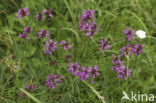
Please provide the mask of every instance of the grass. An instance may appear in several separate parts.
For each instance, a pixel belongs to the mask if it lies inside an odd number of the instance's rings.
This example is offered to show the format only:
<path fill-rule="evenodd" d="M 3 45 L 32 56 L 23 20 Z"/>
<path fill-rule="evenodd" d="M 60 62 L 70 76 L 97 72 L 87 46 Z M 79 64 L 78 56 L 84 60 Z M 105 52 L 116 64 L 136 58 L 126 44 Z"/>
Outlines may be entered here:
<path fill-rule="evenodd" d="M 3 103 L 105 103 L 120 103 L 123 95 L 122 92 L 124 91 L 129 94 L 133 91 L 136 93 L 140 92 L 143 94 L 156 94 L 156 45 L 156 20 L 155 22 L 156 16 L 156 0 L 44 0 L 1 0 L 0 9 L 0 102 Z M 132 56 L 131 60 L 124 59 L 124 63 L 132 70 L 131 76 L 126 80 L 118 79 L 116 73 L 111 70 L 112 66 L 112 55 L 116 55 L 120 54 L 120 48 L 129 44 L 125 40 L 125 36 L 122 32 L 127 26 L 136 30 L 145 30 L 148 38 L 141 40 L 135 37 L 133 42 L 129 42 L 133 44 L 139 43 L 144 44 L 145 47 L 142 54 L 138 56 Z M 79 79 L 68 72 L 69 62 L 77 62 L 81 65 L 86 66 L 92 66 L 97 65 L 99 66 L 100 76 L 96 79 L 94 84 L 87 82 L 80 81 Z M 95 9 L 95 14 L 94 16 L 96 23 L 100 25 L 100 29 L 96 36 L 92 40 L 86 37 L 85 34 L 80 31 L 78 25 L 83 10 L 87 10 L 88 8 Z M 50 31 L 51 36 L 50 37 L 59 42 L 63 40 L 69 41 L 73 47 L 71 51 L 64 52 L 60 46 L 53 56 L 43 54 L 45 49 L 44 45 L 48 38 L 38 40 L 37 35 L 38 31 L 42 28 Z M 46 76 L 53 72 L 65 76 L 65 80 L 54 89 L 56 90 L 49 90 L 47 86 L 44 85 Z M 37 22 L 35 18 L 37 13 L 45 9 L 52 9 L 53 18 L 49 20 L 45 20 L 41 22 Z M 29 41 L 19 38 L 18 35 L 23 32 L 24 26 L 29 26 L 34 29 L 29 35 L 31 39 Z M 110 41 L 111 49 L 100 51 L 99 48 L 100 46 L 98 41 L 105 37 Z M 31 15 L 18 20 L 17 15 L 17 10 L 25 7 L 28 6 Z M 33 83 L 37 84 L 38 88 L 31 92 L 26 91 L 26 85 Z M 68 62 L 65 62 L 64 57 L 67 54 L 72 54 L 73 58 Z M 49 62 L 56 59 L 57 63 L 53 66 L 49 66 Z M 21 92 L 24 92 L 28 96 L 26 98 L 21 97 Z M 20 66 L 21 69 L 16 69 L 16 66 Z M 150 102 L 143 101 L 140 103 L 148 103 Z M 132 101 L 125 101 L 128 103 L 132 103 Z M 12 56 L 16 56 L 13 60 Z"/>

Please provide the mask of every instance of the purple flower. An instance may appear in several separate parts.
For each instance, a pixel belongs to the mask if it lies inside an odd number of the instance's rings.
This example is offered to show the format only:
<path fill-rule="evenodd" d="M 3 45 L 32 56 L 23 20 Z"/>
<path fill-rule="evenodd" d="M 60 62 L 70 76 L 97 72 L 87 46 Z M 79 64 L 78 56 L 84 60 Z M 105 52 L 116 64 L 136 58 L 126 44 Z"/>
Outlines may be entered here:
<path fill-rule="evenodd" d="M 29 40 L 30 38 L 29 39 L 28 34 L 33 30 L 29 27 L 24 27 L 24 32 L 21 34 L 19 34 L 19 37 L 22 38 Z"/>
<path fill-rule="evenodd" d="M 89 73 L 87 68 L 85 67 L 81 67 L 81 72 L 79 74 L 80 80 L 82 80 L 87 81 L 85 80 L 89 79 Z"/>
<path fill-rule="evenodd" d="M 122 52 L 121 56 L 126 55 L 127 55 L 131 56 L 132 54 L 133 52 L 134 54 L 133 45 L 129 44 L 125 47 L 122 47 L 120 50 L 121 54 Z"/>
<path fill-rule="evenodd" d="M 38 31 L 38 38 L 40 38 L 43 37 L 41 38 L 47 37 L 51 36 L 50 35 L 49 31 L 41 29 L 39 33 Z"/>
<path fill-rule="evenodd" d="M 145 48 L 140 44 L 136 44 L 133 49 L 134 53 L 136 53 L 136 57 L 137 56 L 143 52 L 143 48 Z"/>
<path fill-rule="evenodd" d="M 91 19 L 94 20 L 93 14 L 94 16 L 95 11 L 93 10 L 87 9 L 89 10 L 84 10 L 84 12 L 82 14 L 81 18 L 82 22 L 87 22 L 91 20 Z"/>
<path fill-rule="evenodd" d="M 20 20 L 22 16 L 23 17 L 27 15 L 30 15 L 30 13 L 28 13 L 28 8 L 26 7 L 22 9 L 19 9 L 18 12 L 18 17 Z"/>
<path fill-rule="evenodd" d="M 135 31 L 131 29 L 126 29 L 122 32 L 125 34 L 127 34 L 126 39 L 128 41 L 132 41 L 134 36 L 135 36 Z"/>
<path fill-rule="evenodd" d="M 99 76 L 100 74 L 98 71 L 98 66 L 94 66 L 94 68 L 89 67 L 88 70 L 88 71 L 90 75 L 90 78 L 91 76 L 94 80 L 95 78 L 95 76 Z"/>
<path fill-rule="evenodd" d="M 24 31 L 25 33 L 29 33 L 33 30 L 29 27 L 24 27 Z"/>
<path fill-rule="evenodd" d="M 49 53 L 51 56 L 53 51 L 54 52 L 56 49 L 57 51 L 57 45 L 56 47 L 57 43 L 58 42 L 55 42 L 51 39 L 50 38 L 48 42 L 46 42 L 45 47 L 46 47 L 45 54 L 47 54 Z"/>
<path fill-rule="evenodd" d="M 36 84 L 31 84 L 33 85 L 27 85 L 26 87 L 29 92 L 35 91 L 33 90 L 38 87 L 37 86 Z"/>
<path fill-rule="evenodd" d="M 70 71 L 68 72 L 70 72 L 74 75 L 78 77 L 79 77 L 80 80 L 82 80 L 86 81 L 87 80 L 91 82 L 91 83 L 95 83 L 94 82 L 93 80 L 95 79 L 95 77 L 100 75 L 99 71 L 98 70 L 98 66 L 94 66 L 94 68 L 90 67 L 89 68 L 83 67 L 82 68 L 79 64 L 78 66 L 78 63 L 70 63 L 70 66 L 68 70 Z"/>
<path fill-rule="evenodd" d="M 104 41 L 102 40 L 100 40 L 101 44 L 100 48 L 101 46 L 100 50 L 104 49 L 105 50 L 109 49 L 110 47 L 110 43 L 109 45 L 110 41 L 109 41 L 105 38 L 104 37 Z"/>
<path fill-rule="evenodd" d="M 48 82 L 44 84 L 49 86 L 49 89 L 55 89 L 55 86 L 61 83 L 62 81 L 63 79 L 64 81 L 64 76 L 58 75 L 60 74 L 55 74 L 51 73 L 51 75 L 48 75 L 45 81 Z"/>
<path fill-rule="evenodd" d="M 80 67 L 81 66 L 77 64 L 79 63 L 70 63 L 70 66 L 68 70 L 70 71 L 68 72 L 70 72 L 74 75 L 79 75 L 80 70 L 79 72 Z"/>
<path fill-rule="evenodd" d="M 69 61 L 70 58 L 72 58 L 72 55 L 68 54 L 66 55 L 65 56 L 65 61 Z"/>
<path fill-rule="evenodd" d="M 127 55 L 131 56 L 133 54 L 131 53 L 136 53 L 136 57 L 137 56 L 143 52 L 143 46 L 140 44 L 136 44 L 135 46 L 130 44 L 129 43 L 126 47 L 122 47 L 120 50 L 122 54 L 120 55 L 122 56 Z"/>
<path fill-rule="evenodd" d="M 92 24 L 91 23 L 89 27 L 88 25 L 88 29 L 86 35 L 87 36 L 91 36 L 92 39 L 94 34 L 95 36 L 96 34 L 99 30 L 99 26 L 97 24 L 93 23 Z"/>
<path fill-rule="evenodd" d="M 69 42 L 62 41 L 61 40 L 60 45 L 62 45 L 64 50 L 67 50 L 65 49 L 71 50 L 72 48 L 72 47 L 69 43 Z"/>
<path fill-rule="evenodd" d="M 54 16 L 51 14 L 51 10 L 44 10 L 41 12 L 44 12 L 46 16 L 52 18 Z"/>
<path fill-rule="evenodd" d="M 94 14 L 94 10 L 89 10 L 91 9 L 87 10 L 83 10 L 85 11 L 83 12 L 80 20 L 79 25 L 81 31 L 86 33 L 86 36 L 91 36 L 92 39 L 94 34 L 95 36 L 96 34 L 99 30 L 99 26 L 96 24 L 93 16 Z"/>
<path fill-rule="evenodd" d="M 120 60 L 120 56 L 116 57 L 113 56 L 113 60 L 112 61 L 113 65 L 112 70 L 116 70 L 114 71 L 118 74 L 118 78 L 123 78 L 125 80 L 129 77 L 130 77 L 131 70 L 126 68 L 126 67 L 123 62 L 123 61 Z"/>
<path fill-rule="evenodd" d="M 22 38 L 29 40 L 31 38 L 28 37 L 28 33 L 23 32 L 25 33 L 21 34 L 19 34 L 19 37 Z"/>
<path fill-rule="evenodd" d="M 42 19 L 42 12 L 41 12 L 36 15 L 36 19 L 37 21 L 41 21 Z"/>

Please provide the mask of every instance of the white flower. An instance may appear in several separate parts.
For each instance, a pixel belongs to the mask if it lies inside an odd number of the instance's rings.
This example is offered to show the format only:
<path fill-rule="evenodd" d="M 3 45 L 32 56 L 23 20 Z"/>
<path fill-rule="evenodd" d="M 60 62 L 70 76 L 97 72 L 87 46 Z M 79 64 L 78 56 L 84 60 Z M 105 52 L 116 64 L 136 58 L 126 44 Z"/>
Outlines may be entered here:
<path fill-rule="evenodd" d="M 138 32 L 137 30 L 135 34 L 141 39 L 147 38 L 146 37 L 146 32 L 142 30 L 138 30 Z"/>

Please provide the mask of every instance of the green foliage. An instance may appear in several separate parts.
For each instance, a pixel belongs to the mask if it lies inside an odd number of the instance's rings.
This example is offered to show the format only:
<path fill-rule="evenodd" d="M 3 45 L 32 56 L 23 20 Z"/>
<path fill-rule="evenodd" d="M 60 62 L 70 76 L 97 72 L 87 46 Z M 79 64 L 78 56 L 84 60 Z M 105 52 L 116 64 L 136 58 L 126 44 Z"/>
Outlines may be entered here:
<path fill-rule="evenodd" d="M 101 101 L 88 85 L 79 80 L 78 78 L 71 75 L 68 71 L 68 66 L 69 62 L 78 62 L 80 65 L 87 66 L 99 65 L 100 76 L 95 80 L 95 84 L 88 83 L 102 96 L 104 96 L 106 103 L 120 103 L 123 95 L 122 91 L 129 93 L 132 91 L 150 94 L 156 94 L 156 28 L 156 1 L 154 0 L 22 0 L 1 0 L 0 7 L 0 79 L 0 103 L 33 103 L 37 102 L 50 103 L 100 103 Z M 132 71 L 131 77 L 127 81 L 118 79 L 116 73 L 111 70 L 112 66 L 112 55 L 119 55 L 121 47 L 126 45 L 125 36 L 122 32 L 126 27 L 130 27 L 136 30 L 144 30 L 147 34 L 147 38 L 142 40 L 135 38 L 134 44 L 141 43 L 145 45 L 144 52 L 137 57 L 133 56 L 130 61 L 129 67 Z M 100 30 L 92 40 L 86 37 L 85 34 L 80 31 L 78 25 L 82 12 L 88 8 L 95 9 L 95 22 L 100 25 Z M 54 40 L 59 42 L 63 40 L 69 41 L 73 47 L 71 52 L 64 52 L 62 48 L 58 48 L 54 55 L 45 55 L 44 52 L 45 48 L 44 45 L 47 40 L 47 38 L 38 41 L 37 34 L 41 28 L 50 31 L 51 36 Z M 48 76 L 51 72 L 60 74 L 65 76 L 65 81 L 57 86 L 55 90 L 48 90 L 48 87 L 44 85 L 47 74 Z M 44 20 L 40 22 L 36 22 L 36 14 L 44 9 L 52 9 L 53 18 L 48 20 Z M 105 37 L 110 40 L 111 48 L 112 49 L 104 51 L 100 51 L 98 41 Z M 30 26 L 33 30 L 29 35 L 30 39 L 29 41 L 19 38 L 18 35 L 21 34 L 25 26 Z M 25 8 L 23 7 L 28 6 L 30 15 L 18 20 L 17 13 L 18 9 Z M 39 85 L 31 94 L 24 90 L 27 84 L 31 84 L 32 83 Z M 67 62 L 66 62 L 64 56 L 69 53 L 74 57 Z M 53 66 L 48 65 L 52 60 L 56 60 L 57 64 Z M 21 97 L 21 90 L 25 92 L 28 97 L 26 98 Z M 19 70 L 15 67 L 20 66 Z M 16 56 L 13 60 L 12 56 Z"/>

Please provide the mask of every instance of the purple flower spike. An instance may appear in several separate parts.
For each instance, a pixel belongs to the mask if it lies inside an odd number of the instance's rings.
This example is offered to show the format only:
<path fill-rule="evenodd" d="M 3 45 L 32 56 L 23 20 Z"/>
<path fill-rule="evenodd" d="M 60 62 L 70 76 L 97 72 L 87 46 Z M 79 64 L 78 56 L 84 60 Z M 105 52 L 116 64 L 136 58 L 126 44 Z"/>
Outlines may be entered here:
<path fill-rule="evenodd" d="M 69 43 L 69 42 L 62 41 L 61 40 L 60 45 L 62 45 L 64 50 L 67 50 L 65 49 L 71 50 L 72 48 L 72 47 Z"/>
<path fill-rule="evenodd" d="M 113 65 L 112 70 L 116 70 L 114 71 L 119 75 L 116 77 L 120 78 L 123 78 L 125 80 L 130 77 L 131 70 L 126 68 L 126 67 L 123 62 L 123 61 L 120 60 L 120 56 L 116 57 L 113 56 L 113 58 L 114 58 L 112 62 L 114 66 Z M 128 71 L 127 72 L 127 70 L 128 70 Z"/>
<path fill-rule="evenodd" d="M 36 15 L 36 19 L 37 21 L 41 21 L 42 19 L 42 12 L 41 12 Z"/>
<path fill-rule="evenodd" d="M 39 33 L 38 31 L 38 38 L 40 38 L 43 37 L 41 38 L 47 37 L 51 36 L 50 35 L 49 31 L 41 29 Z"/>
<path fill-rule="evenodd" d="M 56 88 L 54 87 L 62 82 L 63 79 L 64 81 L 64 76 L 58 75 L 60 74 L 55 74 L 51 73 L 51 75 L 48 75 L 45 81 L 48 82 L 44 84 L 50 87 L 48 88 L 50 89 L 54 89 Z"/>
<path fill-rule="evenodd" d="M 82 70 L 79 74 L 80 80 L 84 80 L 85 82 L 88 78 L 89 79 L 88 69 L 85 67 L 81 67 L 81 71 Z"/>
<path fill-rule="evenodd" d="M 53 51 L 54 53 L 56 49 L 57 51 L 57 45 L 56 47 L 57 43 L 58 42 L 55 42 L 51 39 L 50 38 L 48 42 L 46 42 L 45 47 L 46 47 L 45 54 L 47 54 L 49 53 L 51 56 Z"/>
<path fill-rule="evenodd" d="M 83 12 L 80 20 L 79 25 L 81 31 L 86 33 L 86 36 L 91 36 L 91 40 L 93 37 L 93 35 L 97 35 L 96 34 L 99 30 L 99 26 L 96 24 L 93 16 L 94 14 L 94 10 L 89 10 L 91 9 L 87 10 L 83 10 L 85 11 Z"/>
<path fill-rule="evenodd" d="M 88 25 L 88 30 L 86 34 L 86 36 L 91 36 L 91 40 L 93 37 L 93 35 L 97 35 L 96 34 L 99 30 L 99 26 L 97 24 L 93 23 L 89 26 Z"/>
<path fill-rule="evenodd" d="M 104 37 L 104 41 L 102 40 L 100 40 L 101 44 L 100 48 L 101 46 L 100 50 L 104 50 L 103 49 L 105 50 L 110 49 L 110 43 L 109 45 L 110 41 L 109 41 L 105 38 Z"/>
<path fill-rule="evenodd" d="M 19 9 L 18 12 L 18 17 L 20 20 L 22 16 L 23 17 L 27 15 L 30 15 L 30 13 L 28 13 L 28 8 L 26 7 L 22 9 Z"/>
<path fill-rule="evenodd" d="M 46 16 L 52 18 L 54 16 L 51 14 L 51 10 L 44 10 L 41 12 L 44 12 Z"/>
<path fill-rule="evenodd" d="M 70 66 L 68 70 L 69 70 L 69 73 L 70 71 L 73 75 L 77 75 L 78 77 L 80 70 L 79 72 L 80 67 L 81 66 L 77 64 L 79 63 L 70 63 Z"/>
<path fill-rule="evenodd" d="M 137 56 L 143 52 L 143 48 L 144 48 L 141 44 L 137 44 L 133 47 L 135 48 L 133 49 L 136 54 L 136 56 Z"/>
<path fill-rule="evenodd" d="M 131 29 L 126 29 L 122 32 L 125 34 L 127 34 L 126 39 L 128 41 L 132 41 L 134 36 L 135 36 L 135 31 Z"/>

